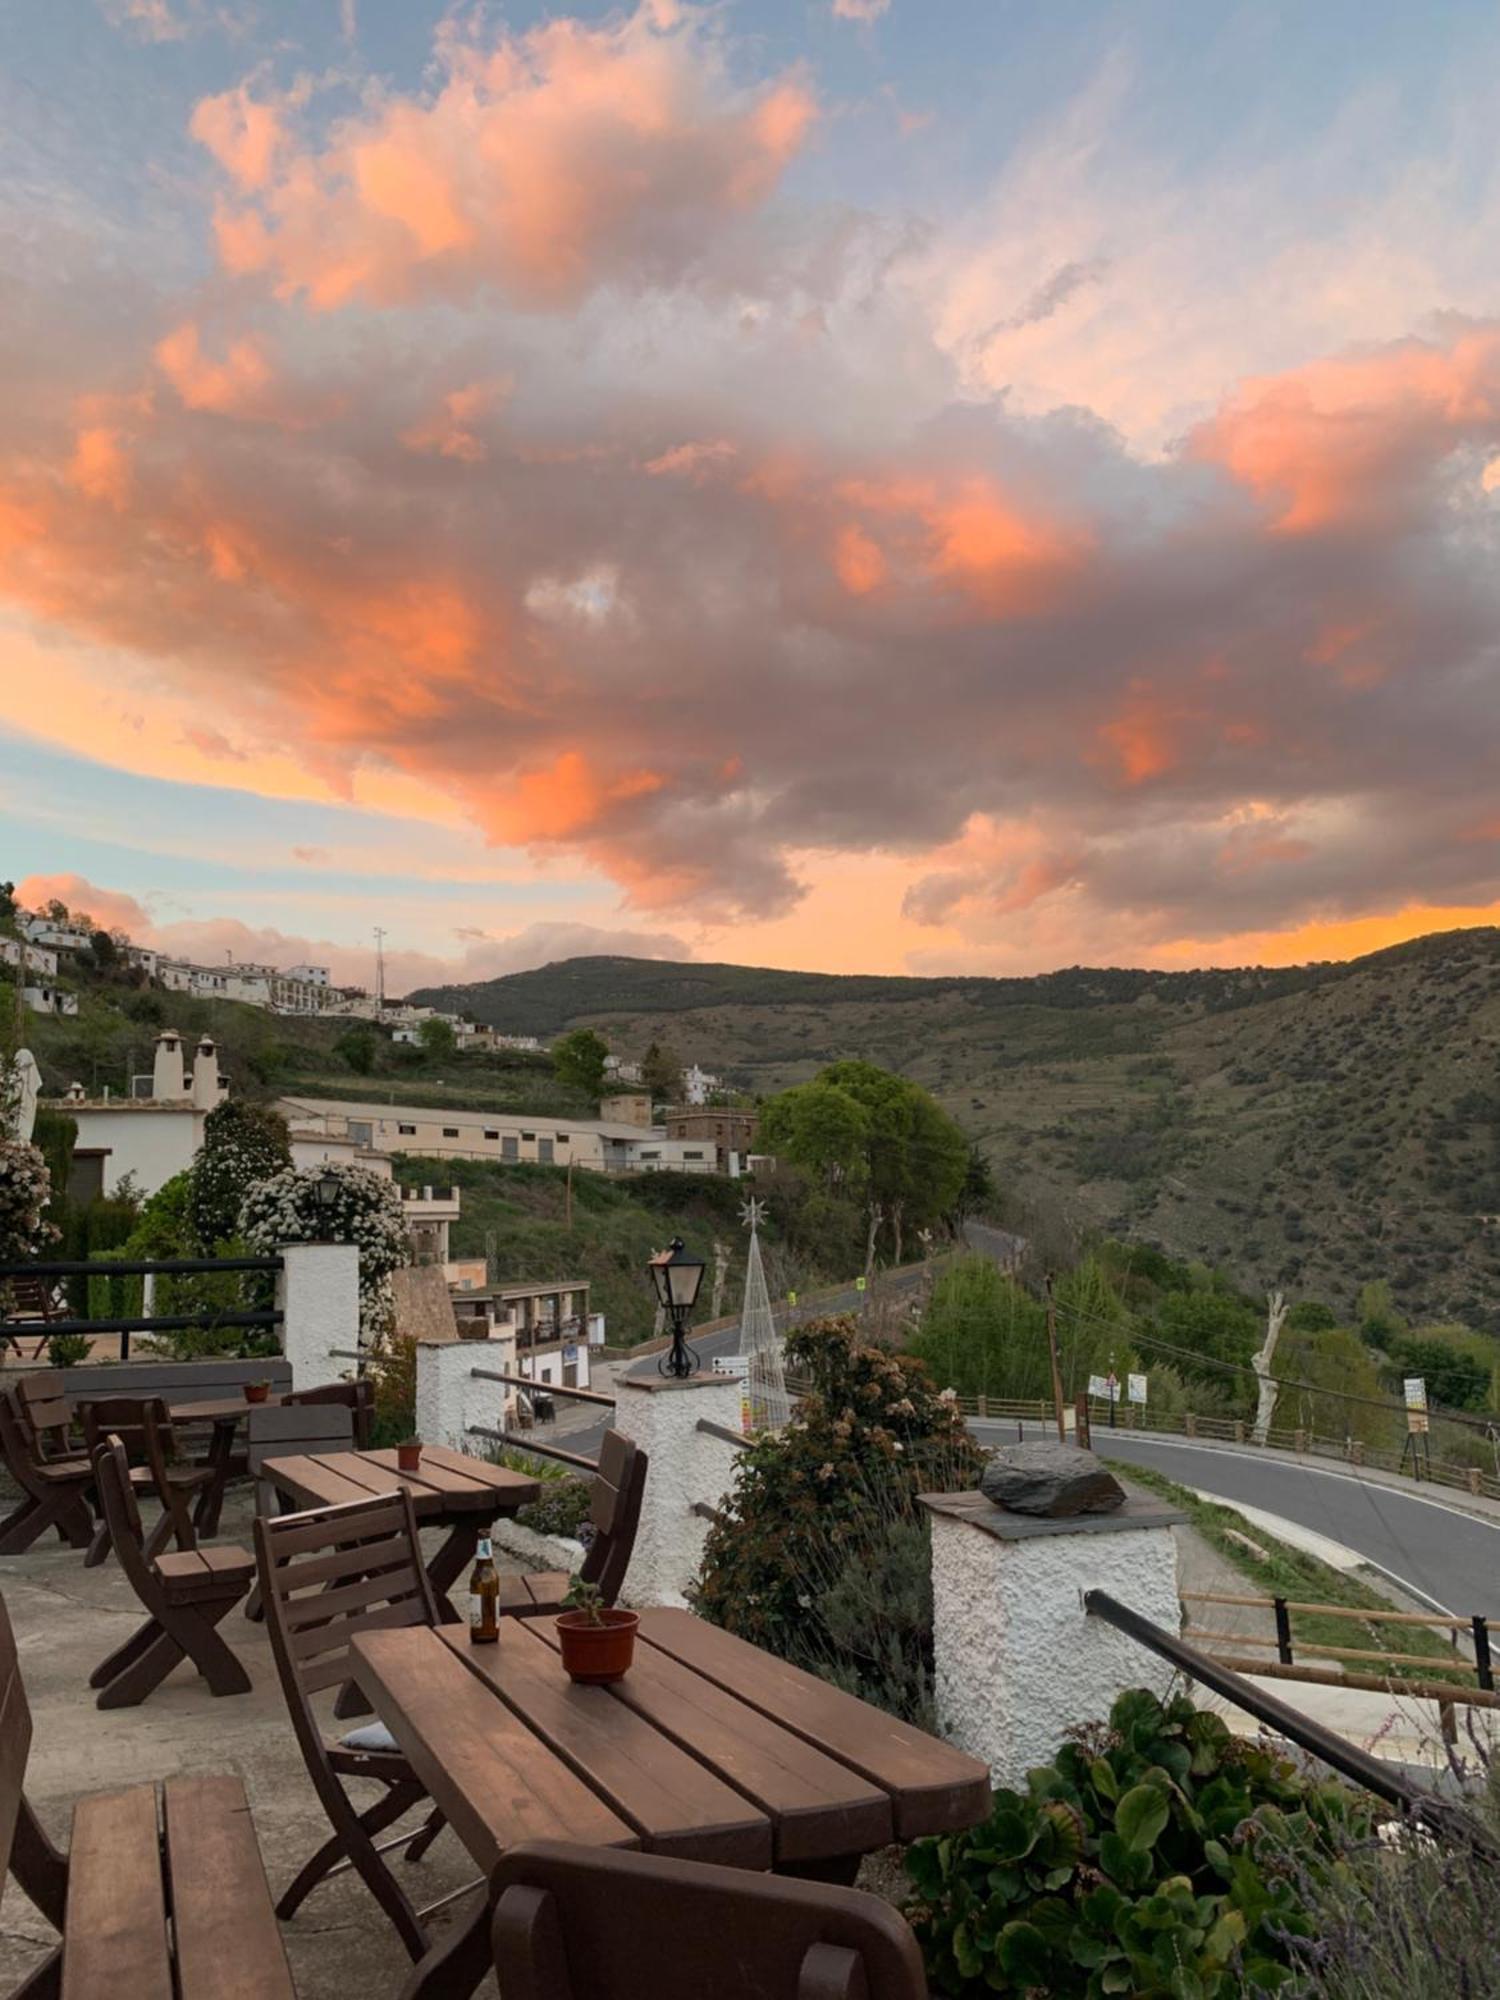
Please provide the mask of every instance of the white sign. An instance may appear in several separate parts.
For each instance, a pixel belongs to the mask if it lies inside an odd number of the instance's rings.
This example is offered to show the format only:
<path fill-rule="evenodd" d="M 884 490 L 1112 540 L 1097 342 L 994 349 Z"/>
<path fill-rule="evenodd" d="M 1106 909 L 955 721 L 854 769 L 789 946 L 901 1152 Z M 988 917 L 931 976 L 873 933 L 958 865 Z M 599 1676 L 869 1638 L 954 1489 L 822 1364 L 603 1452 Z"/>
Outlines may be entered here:
<path fill-rule="evenodd" d="M 1091 1375 L 1088 1382 L 1088 1393 L 1091 1398 L 1110 1401 L 1119 1401 L 1119 1383 L 1115 1377 L 1102 1377 Z"/>
<path fill-rule="evenodd" d="M 748 1373 L 749 1365 L 749 1357 L 738 1355 L 720 1355 L 712 1357 L 712 1372 L 720 1376 L 744 1378 Z"/>
<path fill-rule="evenodd" d="M 1407 1409 L 1421 1411 L 1427 1409 L 1427 1398 L 1425 1378 L 1404 1378 L 1404 1398 Z"/>
<path fill-rule="evenodd" d="M 1127 1376 L 1128 1399 L 1131 1403 L 1146 1404 L 1148 1399 L 1147 1390 L 1147 1378 L 1145 1374 L 1131 1373 Z"/>
<path fill-rule="evenodd" d="M 568 1344 L 563 1347 L 562 1354 L 562 1359 L 565 1364 L 577 1364 L 579 1347 L 575 1344 Z"/>

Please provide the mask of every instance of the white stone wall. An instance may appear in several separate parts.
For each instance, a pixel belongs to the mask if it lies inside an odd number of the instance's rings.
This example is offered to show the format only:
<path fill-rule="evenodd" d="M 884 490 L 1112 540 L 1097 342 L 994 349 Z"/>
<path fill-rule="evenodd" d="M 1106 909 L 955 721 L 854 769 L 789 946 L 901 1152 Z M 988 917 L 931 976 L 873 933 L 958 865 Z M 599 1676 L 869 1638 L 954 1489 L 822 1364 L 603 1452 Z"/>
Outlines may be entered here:
<path fill-rule="evenodd" d="M 282 1334 L 283 1352 L 292 1367 L 294 1388 L 301 1389 L 323 1386 L 346 1376 L 352 1364 L 332 1350 L 355 1352 L 359 1346 L 359 1264 L 357 1247 L 347 1244 L 294 1244 L 280 1248 L 283 1267 L 277 1281 L 277 1303 L 283 1314 Z"/>
<path fill-rule="evenodd" d="M 738 1433 L 740 1425 L 740 1384 L 736 1378 L 699 1375 L 678 1384 L 621 1377 L 617 1389 L 616 1427 L 646 1451 L 649 1462 L 640 1523 L 623 1596 L 635 1606 L 685 1606 L 687 1588 L 697 1575 L 710 1522 L 693 1512 L 695 1501 L 718 1507 L 733 1483 L 738 1449 L 724 1440 L 697 1431 L 698 1419 L 706 1418 Z"/>
<path fill-rule="evenodd" d="M 424 1444 L 444 1444 L 456 1452 L 468 1452 L 477 1446 L 467 1433 L 475 1427 L 500 1431 L 506 1429 L 506 1387 L 503 1382 L 475 1382 L 475 1368 L 500 1371 L 505 1365 L 487 1340 L 418 1340 L 416 1347 L 416 1433 Z"/>
<path fill-rule="evenodd" d="M 1083 1610 L 1083 1591 L 1100 1588 L 1175 1634 L 1180 1624 L 1174 1539 L 1170 1525 L 1001 1541 L 965 1519 L 932 1516 L 937 1715 L 942 1731 L 963 1749 L 989 1763 L 996 1783 L 1023 1789 L 1026 1771 L 1051 1760 L 1071 1726 L 1104 1718 L 1120 1691 L 1141 1685 L 1163 1693 L 1174 1675 L 1168 1663 Z"/>

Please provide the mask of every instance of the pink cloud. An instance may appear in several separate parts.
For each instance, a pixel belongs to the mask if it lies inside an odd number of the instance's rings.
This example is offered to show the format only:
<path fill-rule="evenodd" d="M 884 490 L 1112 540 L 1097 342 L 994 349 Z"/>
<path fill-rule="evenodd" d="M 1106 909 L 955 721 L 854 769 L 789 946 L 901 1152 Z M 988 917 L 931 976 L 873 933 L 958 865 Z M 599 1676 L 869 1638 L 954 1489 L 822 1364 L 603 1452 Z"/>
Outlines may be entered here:
<path fill-rule="evenodd" d="M 39 908 L 54 900 L 62 902 L 74 916 L 86 915 L 103 928 L 124 930 L 136 938 L 151 925 L 145 908 L 134 898 L 122 892 L 99 887 L 77 873 L 53 874 L 33 874 L 16 883 L 15 894 L 19 907 L 30 909 Z"/>
<path fill-rule="evenodd" d="M 432 294 L 462 299 L 491 284 L 525 307 L 552 308 L 570 304 L 601 283 L 672 283 L 684 275 L 730 219 L 762 203 L 801 146 L 816 113 L 811 92 L 794 73 L 748 92 L 735 88 L 726 74 L 722 48 L 705 12 L 657 4 L 595 26 L 564 18 L 487 42 L 449 30 L 438 40 L 443 82 L 425 98 L 386 95 L 335 127 L 325 146 L 289 152 L 242 90 L 200 103 L 192 128 L 238 182 L 244 198 L 221 204 L 216 223 L 222 260 L 235 273 L 265 272 L 282 296 L 301 296 L 325 311 L 358 299 L 381 305 Z"/>

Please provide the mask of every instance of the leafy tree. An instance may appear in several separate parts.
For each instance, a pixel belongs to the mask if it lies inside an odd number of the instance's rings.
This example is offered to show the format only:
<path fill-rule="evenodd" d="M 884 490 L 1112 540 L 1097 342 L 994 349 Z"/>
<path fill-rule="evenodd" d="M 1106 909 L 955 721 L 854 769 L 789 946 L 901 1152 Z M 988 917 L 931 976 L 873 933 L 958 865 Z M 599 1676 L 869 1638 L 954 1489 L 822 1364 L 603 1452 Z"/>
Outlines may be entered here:
<path fill-rule="evenodd" d="M 653 1101 L 675 1102 L 680 1098 L 682 1091 L 682 1066 L 680 1058 L 671 1047 L 652 1041 L 641 1061 L 642 1087 L 650 1093 Z"/>
<path fill-rule="evenodd" d="M 1290 1309 L 1286 1321 L 1286 1331 L 1314 1333 L 1331 1330 L 1338 1325 L 1337 1316 L 1329 1306 L 1319 1300 L 1305 1300 L 1299 1302 Z"/>
<path fill-rule="evenodd" d="M 15 883 L 8 881 L 0 881 L 0 927 L 10 928 L 13 924 L 17 907 L 14 894 Z"/>
<path fill-rule="evenodd" d="M 334 1052 L 341 1057 L 351 1070 L 360 1075 L 369 1075 L 375 1068 L 379 1045 L 377 1036 L 369 1026 L 361 1025 L 345 1032 L 334 1044 Z"/>
<path fill-rule="evenodd" d="M 411 1262 L 412 1249 L 398 1186 L 361 1166 L 337 1164 L 306 1171 L 290 1167 L 251 1186 L 240 1213 L 240 1231 L 252 1251 L 268 1253 L 289 1242 L 352 1242 L 358 1249 L 362 1341 L 383 1339 L 392 1332 L 394 1313 L 393 1271 Z M 320 1184 L 328 1176 L 338 1184 L 332 1204 L 323 1202 Z"/>
<path fill-rule="evenodd" d="M 862 1189 L 866 1174 L 870 1120 L 867 1111 L 850 1093 L 821 1079 L 790 1088 L 767 1101 L 761 1114 L 757 1141 L 761 1148 L 819 1177 L 829 1188 L 842 1187 L 856 1192 Z"/>
<path fill-rule="evenodd" d="M 1156 1317 L 1162 1339 L 1208 1362 L 1229 1363 L 1236 1367 L 1246 1367 L 1264 1339 L 1264 1327 L 1260 1313 L 1248 1302 L 1222 1292 L 1193 1292 L 1170 1295 L 1161 1302 Z M 1184 1355 L 1173 1356 L 1180 1366 L 1191 1368 L 1192 1364 Z M 1223 1369 L 1205 1369 L 1210 1377 L 1222 1377 Z"/>
<path fill-rule="evenodd" d="M 915 1498 L 921 1492 L 972 1487 L 981 1461 L 954 1405 L 935 1391 L 920 1363 L 861 1343 L 857 1321 L 841 1317 L 810 1323 L 787 1336 L 788 1370 L 811 1381 L 794 1426 L 741 1452 L 726 1513 L 710 1530 L 694 1604 L 702 1616 L 903 1715 L 930 1718 L 932 1618 L 925 1517 Z"/>
<path fill-rule="evenodd" d="M 591 1029 L 579 1028 L 560 1038 L 552 1047 L 551 1054 L 555 1073 L 558 1079 L 596 1102 L 602 1091 L 609 1048 L 604 1038 Z"/>
<path fill-rule="evenodd" d="M 956 1220 L 988 1212 L 998 1199 L 999 1191 L 990 1160 L 978 1144 L 970 1146 L 964 1177 L 953 1211 Z"/>
<path fill-rule="evenodd" d="M 1359 1330 L 1362 1337 L 1371 1346 L 1389 1348 L 1405 1330 L 1405 1322 L 1395 1306 L 1389 1281 L 1382 1279 L 1366 1283 L 1360 1290 L 1357 1313 Z"/>
<path fill-rule="evenodd" d="M 1381 1404 L 1388 1404 L 1388 1392 L 1384 1391 L 1376 1358 L 1353 1330 L 1333 1328 L 1312 1333 L 1292 1333 L 1284 1329 L 1275 1356 L 1274 1373 L 1283 1384 L 1277 1406 L 1276 1424 L 1303 1428 L 1328 1438 L 1353 1437 L 1375 1446 L 1392 1443 L 1392 1418 Z"/>
<path fill-rule="evenodd" d="M 236 1099 L 226 1099 L 205 1118 L 203 1142 L 192 1169 L 191 1215 L 193 1230 L 201 1249 L 207 1254 L 237 1234 L 242 1203 L 252 1188 L 291 1167 L 291 1155 L 286 1122 L 274 1111 Z"/>
<path fill-rule="evenodd" d="M 934 1382 L 967 1398 L 981 1395 L 1027 1399 L 1051 1395 L 1045 1307 L 1004 1274 L 993 1259 L 977 1255 L 959 1260 L 939 1279 L 919 1328 L 906 1340 L 906 1350 L 925 1364 Z"/>
<path fill-rule="evenodd" d="M 430 1057 L 438 1058 L 451 1056 L 457 1048 L 457 1036 L 452 1024 L 445 1020 L 434 1017 L 423 1021 L 418 1031 L 424 1052 Z"/>
<path fill-rule="evenodd" d="M 1395 1354 L 1403 1376 L 1420 1376 L 1426 1379 L 1429 1401 L 1455 1409 L 1483 1410 L 1490 1402 L 1492 1372 L 1478 1355 L 1435 1338 L 1412 1335 L 1400 1339 Z"/>
<path fill-rule="evenodd" d="M 94 931 L 89 940 L 90 953 L 98 970 L 106 972 L 112 970 L 118 962 L 119 954 L 116 942 L 109 932 L 101 928 Z"/>

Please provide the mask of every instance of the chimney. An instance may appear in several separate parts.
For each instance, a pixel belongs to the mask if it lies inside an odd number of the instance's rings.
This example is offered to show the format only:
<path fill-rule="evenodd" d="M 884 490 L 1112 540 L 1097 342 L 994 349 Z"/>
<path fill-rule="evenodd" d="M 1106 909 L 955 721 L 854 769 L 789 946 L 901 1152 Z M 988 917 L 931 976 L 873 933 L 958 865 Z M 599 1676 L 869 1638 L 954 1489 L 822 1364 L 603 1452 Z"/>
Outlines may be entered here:
<path fill-rule="evenodd" d="M 196 1049 L 192 1080 L 192 1103 L 196 1109 L 207 1111 L 215 1108 L 220 1100 L 221 1090 L 216 1046 L 211 1038 L 206 1035 L 200 1039 Z"/>
<path fill-rule="evenodd" d="M 181 1038 L 177 1030 L 168 1028 L 162 1031 L 156 1039 L 153 1070 L 152 1098 L 158 1101 L 181 1101 L 187 1094 Z"/>

